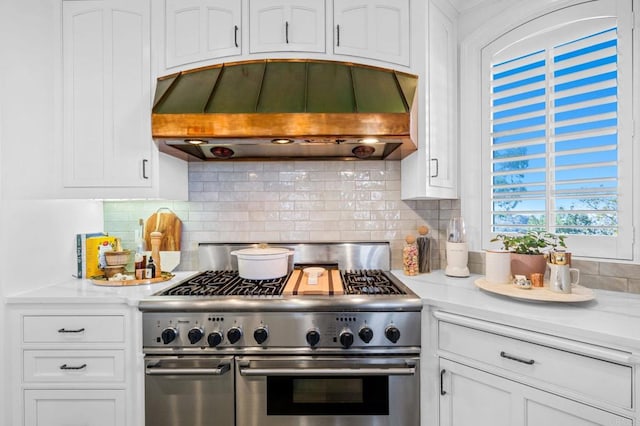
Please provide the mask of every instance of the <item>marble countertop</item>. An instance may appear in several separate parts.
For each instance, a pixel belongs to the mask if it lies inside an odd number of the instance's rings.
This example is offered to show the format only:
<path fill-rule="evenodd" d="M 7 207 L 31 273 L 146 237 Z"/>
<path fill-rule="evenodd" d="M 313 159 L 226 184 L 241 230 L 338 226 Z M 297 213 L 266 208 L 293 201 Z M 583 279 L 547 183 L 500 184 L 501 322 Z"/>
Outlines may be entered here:
<path fill-rule="evenodd" d="M 91 280 L 70 278 L 69 280 L 53 285 L 44 287 L 29 291 L 12 294 L 6 297 L 6 302 L 10 304 L 27 303 L 101 303 L 126 304 L 132 306 L 137 306 L 139 301 L 180 281 L 198 272 L 186 271 L 184 272 L 174 272 L 175 277 L 170 280 L 158 283 L 130 286 L 103 286 L 94 284 Z"/>
<path fill-rule="evenodd" d="M 393 274 L 421 297 L 426 305 L 450 312 L 553 335 L 570 336 L 575 339 L 583 340 L 640 354 L 640 295 L 600 290 L 594 290 L 595 300 L 576 303 L 542 302 L 525 301 L 487 292 L 476 287 L 473 282 L 482 276 L 474 275 L 467 278 L 446 277 L 442 269 L 412 277 L 405 276 L 401 270 L 393 270 Z M 195 271 L 176 272 L 174 279 L 160 283 L 123 287 L 98 286 L 85 279 L 71 279 L 61 283 L 7 296 L 6 303 L 10 304 L 31 303 L 63 303 L 74 304 L 89 303 L 138 305 L 139 301 L 196 273 Z"/>
<path fill-rule="evenodd" d="M 412 277 L 405 276 L 401 270 L 393 270 L 393 274 L 422 298 L 425 304 L 438 309 L 552 335 L 566 336 L 626 351 L 640 353 L 640 295 L 600 290 L 594 290 L 595 300 L 573 303 L 526 301 L 484 291 L 475 286 L 474 281 L 483 276 L 473 275 L 467 278 L 448 277 L 440 270 Z"/>

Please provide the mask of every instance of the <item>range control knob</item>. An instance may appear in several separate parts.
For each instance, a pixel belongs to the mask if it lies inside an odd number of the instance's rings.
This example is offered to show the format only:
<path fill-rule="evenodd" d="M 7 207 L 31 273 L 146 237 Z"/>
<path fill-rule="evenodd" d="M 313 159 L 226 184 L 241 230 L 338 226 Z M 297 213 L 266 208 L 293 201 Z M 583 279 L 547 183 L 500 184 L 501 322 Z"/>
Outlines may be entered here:
<path fill-rule="evenodd" d="M 163 330 L 161 334 L 161 338 L 163 342 L 165 345 L 170 343 L 176 339 L 178 335 L 178 331 L 176 328 L 172 327 L 168 327 Z"/>
<path fill-rule="evenodd" d="M 242 331 L 240 327 L 234 326 L 229 329 L 227 333 L 227 337 L 230 343 L 233 344 L 237 342 L 241 339 L 242 335 Z"/>
<path fill-rule="evenodd" d="M 372 340 L 373 336 L 373 332 L 371 328 L 366 326 L 360 329 L 358 334 L 360 338 L 364 343 L 368 343 Z"/>
<path fill-rule="evenodd" d="M 312 329 L 306 332 L 306 339 L 307 343 L 311 346 L 315 346 L 319 343 L 320 339 L 320 334 L 318 330 L 316 329 Z"/>
<path fill-rule="evenodd" d="M 393 343 L 397 343 L 400 337 L 400 332 L 398 328 L 392 325 L 389 325 L 385 330 L 385 335 L 387 339 Z"/>
<path fill-rule="evenodd" d="M 339 340 L 343 348 L 347 349 L 353 344 L 354 340 L 354 336 L 350 329 L 345 329 L 340 333 L 339 338 Z"/>
<path fill-rule="evenodd" d="M 217 331 L 210 333 L 207 338 L 207 339 L 209 346 L 214 347 L 218 346 L 223 340 L 223 333 L 220 331 Z"/>
<path fill-rule="evenodd" d="M 263 343 L 267 340 L 268 336 L 268 331 L 266 327 L 267 326 L 261 326 L 257 328 L 256 328 L 253 334 L 255 340 L 258 344 L 262 344 Z"/>
<path fill-rule="evenodd" d="M 204 335 L 204 332 L 202 328 L 198 327 L 194 327 L 189 330 L 188 334 L 188 338 L 191 344 L 195 344 L 201 340 Z"/>

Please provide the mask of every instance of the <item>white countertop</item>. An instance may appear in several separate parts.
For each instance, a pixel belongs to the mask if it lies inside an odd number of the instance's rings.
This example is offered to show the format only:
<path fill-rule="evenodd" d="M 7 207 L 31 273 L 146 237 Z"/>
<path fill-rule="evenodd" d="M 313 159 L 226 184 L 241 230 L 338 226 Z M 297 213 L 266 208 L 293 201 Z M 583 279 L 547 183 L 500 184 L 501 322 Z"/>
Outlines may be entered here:
<path fill-rule="evenodd" d="M 401 270 L 393 270 L 393 274 L 420 296 L 426 305 L 431 305 L 447 311 L 553 335 L 567 336 L 627 351 L 640 352 L 640 295 L 627 293 L 598 290 L 594 290 L 595 299 L 587 302 L 569 303 L 525 301 L 487 292 L 476 287 L 474 281 L 482 275 L 473 275 L 467 278 L 447 277 L 442 270 L 411 277 L 405 276 Z"/>
<path fill-rule="evenodd" d="M 393 270 L 393 274 L 420 296 L 424 303 L 450 312 L 505 324 L 553 335 L 568 336 L 618 349 L 640 353 L 640 295 L 600 290 L 594 290 L 596 300 L 576 303 L 540 302 L 530 302 L 486 292 L 476 287 L 473 282 L 482 276 L 474 275 L 467 278 L 454 278 L 445 276 L 442 270 L 411 277 L 405 276 L 401 270 Z M 138 305 L 139 301 L 196 273 L 192 271 L 176 272 L 173 279 L 165 282 L 145 285 L 121 287 L 98 286 L 85 279 L 71 279 L 61 283 L 7 296 L 5 301 L 10 304 L 29 303 L 65 303 L 74 304 L 89 303 Z"/>
<path fill-rule="evenodd" d="M 100 303 L 127 304 L 131 306 L 137 306 L 140 300 L 166 288 L 196 273 L 192 271 L 174 272 L 175 277 L 170 280 L 158 283 L 130 286 L 107 286 L 97 285 L 88 279 L 77 279 L 71 278 L 67 281 L 33 290 L 13 294 L 5 297 L 8 304 L 27 303 Z"/>

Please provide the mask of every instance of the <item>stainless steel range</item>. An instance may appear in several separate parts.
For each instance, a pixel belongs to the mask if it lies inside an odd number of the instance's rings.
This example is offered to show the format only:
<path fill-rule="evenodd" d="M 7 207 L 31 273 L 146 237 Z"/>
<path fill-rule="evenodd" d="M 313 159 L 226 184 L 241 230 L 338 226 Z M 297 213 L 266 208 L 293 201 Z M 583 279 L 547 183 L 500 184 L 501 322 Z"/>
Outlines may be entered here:
<path fill-rule="evenodd" d="M 250 246 L 245 244 L 200 244 L 199 249 L 201 272 L 141 302 L 146 373 L 146 425 L 286 426 L 290 425 L 419 426 L 419 368 L 421 299 L 389 273 L 390 252 L 388 243 L 362 243 L 336 243 L 272 244 L 294 250 L 288 274 L 280 278 L 265 280 L 247 280 L 239 276 L 232 250 Z M 327 271 L 322 291 L 310 291 L 301 270 L 310 265 L 321 265 Z"/>

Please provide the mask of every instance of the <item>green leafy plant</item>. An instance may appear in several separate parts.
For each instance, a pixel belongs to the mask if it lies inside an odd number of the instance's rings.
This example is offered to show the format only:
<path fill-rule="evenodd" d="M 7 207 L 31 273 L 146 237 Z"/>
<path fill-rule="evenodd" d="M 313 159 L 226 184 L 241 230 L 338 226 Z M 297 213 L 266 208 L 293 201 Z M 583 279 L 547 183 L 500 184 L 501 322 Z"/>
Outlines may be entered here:
<path fill-rule="evenodd" d="M 542 254 L 547 251 L 553 251 L 559 247 L 566 248 L 565 240 L 565 236 L 551 233 L 544 231 L 527 231 L 529 232 L 518 234 L 498 234 L 491 240 L 492 242 L 499 241 L 502 243 L 505 250 L 520 254 Z"/>

